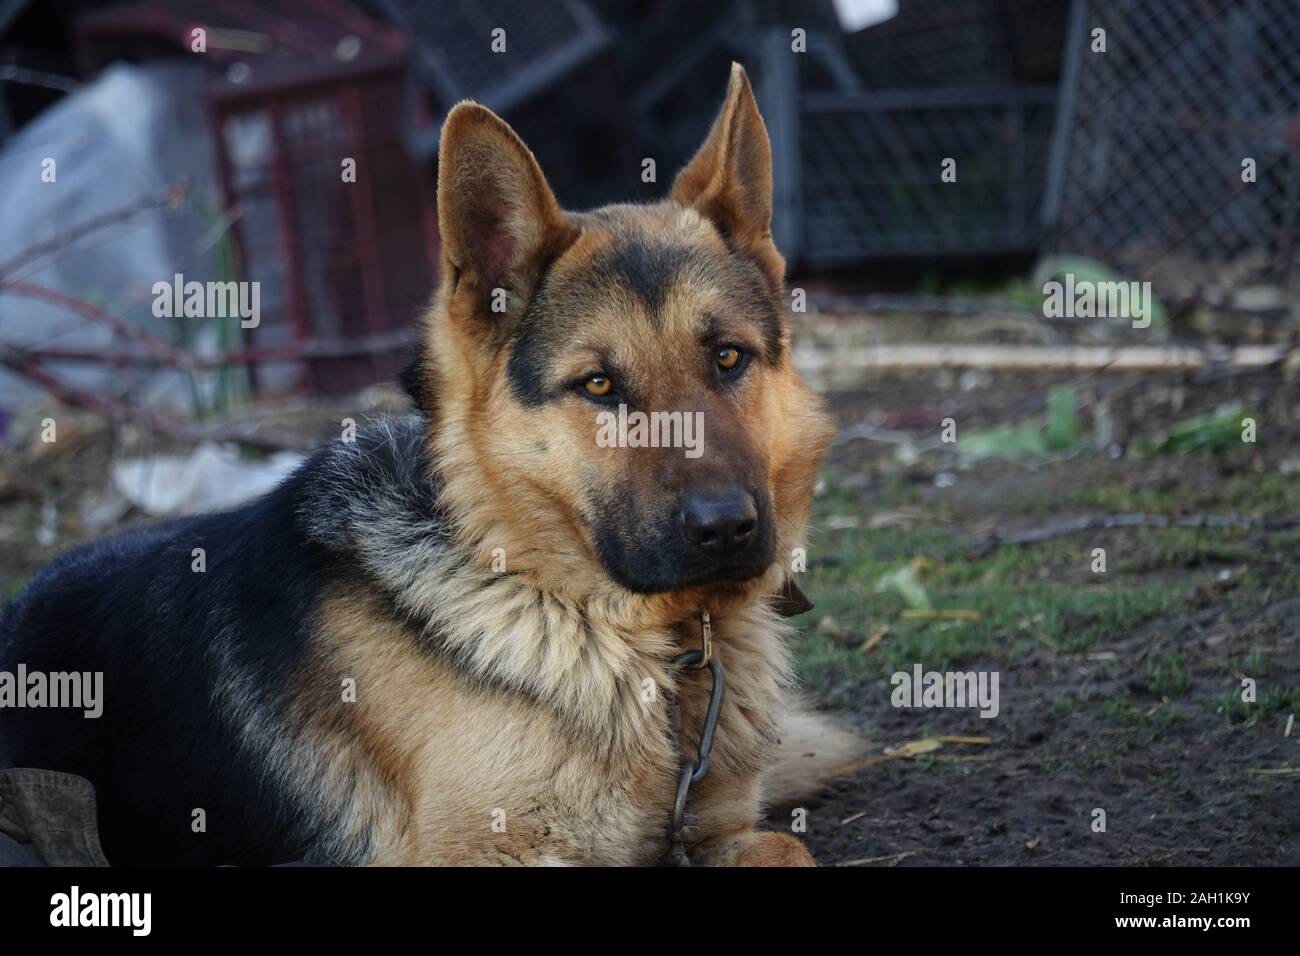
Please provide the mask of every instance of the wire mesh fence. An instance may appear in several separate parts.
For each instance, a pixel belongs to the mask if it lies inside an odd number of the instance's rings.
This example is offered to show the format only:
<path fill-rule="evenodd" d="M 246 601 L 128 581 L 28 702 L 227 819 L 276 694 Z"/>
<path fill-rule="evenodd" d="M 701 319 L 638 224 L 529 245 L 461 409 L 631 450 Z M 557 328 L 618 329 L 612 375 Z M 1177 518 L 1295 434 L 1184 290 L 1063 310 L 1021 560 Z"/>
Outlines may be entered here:
<path fill-rule="evenodd" d="M 843 96 L 820 94 L 803 97 L 800 114 L 803 197 L 802 258 L 814 265 L 845 264 L 878 255 L 1014 252 L 1034 249 L 1041 233 L 1039 212 L 1046 170 L 1045 158 L 1054 120 L 1055 90 L 1050 88 L 965 90 Z M 951 158 L 956 182 L 941 180 L 941 162 Z"/>
<path fill-rule="evenodd" d="M 769 30 L 763 48 L 761 94 L 779 161 L 776 232 L 790 256 L 813 268 L 854 265 L 881 256 L 979 255 L 1033 252 L 1043 239 L 1042 206 L 1058 100 L 1058 85 L 1067 8 L 1063 0 L 937 0 L 900 4 L 898 17 L 855 35 L 836 35 L 832 30 L 809 36 L 808 55 L 789 66 L 789 37 Z M 947 160 L 956 181 L 940 177 Z"/>
<path fill-rule="evenodd" d="M 1047 209 L 1053 249 L 1099 258 L 1169 295 L 1198 297 L 1211 286 L 1235 290 L 1264 285 L 1295 293 L 1300 276 L 1296 236 L 1300 191 L 1300 5 L 1293 0 L 1189 0 L 1177 3 L 1152 3 L 1145 0 L 1079 0 L 1073 9 L 1063 89 L 1063 113 L 1055 145 Z M 1265 296 L 1254 304 L 1284 305 Z"/>

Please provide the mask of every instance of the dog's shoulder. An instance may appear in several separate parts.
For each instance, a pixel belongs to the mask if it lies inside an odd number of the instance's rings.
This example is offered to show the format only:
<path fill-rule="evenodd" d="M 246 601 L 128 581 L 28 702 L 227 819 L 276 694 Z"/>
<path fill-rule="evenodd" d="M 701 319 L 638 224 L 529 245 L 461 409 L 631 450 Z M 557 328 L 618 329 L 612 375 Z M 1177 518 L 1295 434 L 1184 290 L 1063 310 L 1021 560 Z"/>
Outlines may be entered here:
<path fill-rule="evenodd" d="M 334 441 L 317 452 L 291 480 L 298 482 L 301 491 L 296 497 L 295 512 L 309 538 L 341 551 L 353 550 L 380 525 L 389 533 L 427 533 L 443 531 L 446 523 L 440 508 L 440 484 L 430 471 L 424 422 L 418 417 L 376 420 L 356 435 L 355 441 Z"/>

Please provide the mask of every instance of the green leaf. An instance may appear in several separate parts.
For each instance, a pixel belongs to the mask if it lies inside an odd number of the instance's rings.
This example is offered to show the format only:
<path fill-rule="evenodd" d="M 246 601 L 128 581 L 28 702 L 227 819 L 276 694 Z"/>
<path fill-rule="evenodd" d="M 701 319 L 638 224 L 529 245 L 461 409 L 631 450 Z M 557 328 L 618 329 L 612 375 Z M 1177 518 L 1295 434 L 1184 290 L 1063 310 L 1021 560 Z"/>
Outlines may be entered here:
<path fill-rule="evenodd" d="M 880 577 L 875 588 L 878 593 L 893 591 L 900 595 L 909 607 L 920 610 L 930 610 L 931 606 L 927 593 L 913 565 L 907 565 Z"/>
<path fill-rule="evenodd" d="M 1191 451 L 1220 449 L 1238 446 L 1242 441 L 1243 419 L 1252 416 L 1247 415 L 1239 403 L 1222 404 L 1212 413 L 1189 418 L 1156 437 L 1140 440 L 1134 443 L 1134 451 L 1140 455 L 1158 453 L 1179 454 Z"/>

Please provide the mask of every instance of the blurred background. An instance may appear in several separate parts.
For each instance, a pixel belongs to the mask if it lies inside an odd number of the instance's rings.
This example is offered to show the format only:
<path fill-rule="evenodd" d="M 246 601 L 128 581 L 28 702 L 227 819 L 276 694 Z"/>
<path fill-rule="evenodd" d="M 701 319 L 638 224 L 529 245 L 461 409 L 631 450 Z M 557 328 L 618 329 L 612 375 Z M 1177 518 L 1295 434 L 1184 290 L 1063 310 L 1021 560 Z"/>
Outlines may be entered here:
<path fill-rule="evenodd" d="M 863 865 L 948 862 L 1300 862 L 1294 712 L 1300 708 L 1300 404 L 1295 381 L 1300 310 L 1300 8 L 1293 0 L 549 0 L 250 0 L 103 2 L 0 0 L 0 601 L 69 544 L 140 520 L 230 505 L 266 489 L 343 422 L 406 408 L 392 380 L 411 355 L 415 324 L 437 280 L 436 165 L 440 123 L 455 101 L 472 97 L 504 115 L 532 148 L 567 208 L 661 198 L 717 113 L 733 59 L 747 66 L 773 141 L 776 241 L 789 260 L 797 368 L 828 398 L 841 424 L 818 494 L 806 589 L 819 607 L 802 625 L 797 650 L 804 685 L 880 744 L 830 795 L 810 840 L 820 859 Z M 914 664 L 1004 668 L 1002 717 L 890 709 L 885 674 Z M 154 285 L 182 281 L 258 283 L 260 318 L 158 316 Z M 1143 316 L 1049 307 L 1051 287 L 1149 282 Z M 1076 824 L 1103 790 L 1128 826 L 1104 841 Z M 1240 699 L 1244 676 L 1260 681 L 1257 702 Z"/>
<path fill-rule="evenodd" d="M 1175 323 L 1208 306 L 1276 322 L 1294 297 L 1297 255 L 1297 7 L 1286 0 L 1169 3 L 976 0 L 691 3 L 672 0 L 420 2 L 369 0 L 100 3 L 9 1 L 0 6 L 0 219 L 7 225 L 0 252 L 5 344 L 109 351 L 119 335 L 49 296 L 74 296 L 200 357 L 240 349 L 250 361 L 219 367 L 202 381 L 118 365 L 109 370 L 38 353 L 54 375 L 136 400 L 165 391 L 208 411 L 252 393 L 343 391 L 390 378 L 408 353 L 409 331 L 435 283 L 438 242 L 433 190 L 440 120 L 458 99 L 473 98 L 504 114 L 534 150 L 566 207 L 657 198 L 702 138 L 719 104 L 730 59 L 742 61 L 754 80 L 774 145 L 776 240 L 817 305 L 853 306 L 845 297 L 1028 289 L 1027 306 L 1038 294 L 1033 268 L 1054 256 L 1085 256 L 1128 280 L 1150 281 Z M 179 272 L 188 280 L 257 280 L 265 319 L 252 331 L 219 321 L 177 323 L 152 316 L 150 286 Z M 31 392 L 9 375 L 0 380 L 0 407 L 10 410 Z M 1108 50 L 1092 53 L 1095 26 L 1108 28 Z M 955 160 L 957 183 L 940 181 L 942 159 Z M 1257 163 L 1253 185 L 1238 176 L 1244 156 Z M 640 176 L 642 157 L 656 160 L 656 182 Z M 873 308 L 910 303 L 870 297 L 855 305 Z M 44 159 L 57 160 L 55 183 L 41 180 Z M 342 159 L 355 160 L 356 182 L 343 181 Z M 490 48 L 496 29 L 504 31 L 505 52 Z"/>

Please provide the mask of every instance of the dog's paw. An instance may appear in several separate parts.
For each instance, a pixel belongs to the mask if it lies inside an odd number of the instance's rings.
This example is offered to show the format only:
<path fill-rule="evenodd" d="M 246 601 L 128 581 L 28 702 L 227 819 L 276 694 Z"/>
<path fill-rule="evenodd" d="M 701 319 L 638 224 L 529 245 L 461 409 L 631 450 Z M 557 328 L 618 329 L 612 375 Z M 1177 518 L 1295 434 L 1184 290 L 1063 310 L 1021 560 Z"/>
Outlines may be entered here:
<path fill-rule="evenodd" d="M 764 831 L 751 833 L 741 840 L 736 849 L 734 865 L 750 867 L 814 867 L 816 863 L 804 844 L 790 834 Z"/>

